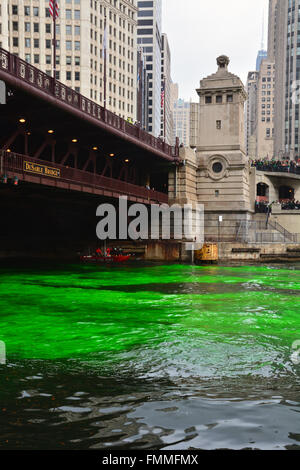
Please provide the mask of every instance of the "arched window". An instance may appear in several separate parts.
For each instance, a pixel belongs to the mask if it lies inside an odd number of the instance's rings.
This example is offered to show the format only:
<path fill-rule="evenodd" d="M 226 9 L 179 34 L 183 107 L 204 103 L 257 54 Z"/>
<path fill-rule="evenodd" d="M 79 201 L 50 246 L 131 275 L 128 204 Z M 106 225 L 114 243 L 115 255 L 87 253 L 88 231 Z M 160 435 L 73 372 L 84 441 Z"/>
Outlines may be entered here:
<path fill-rule="evenodd" d="M 259 199 L 261 201 L 269 202 L 269 187 L 267 184 L 263 183 L 258 183 L 257 186 L 257 199 Z"/>
<path fill-rule="evenodd" d="M 294 198 L 295 192 L 294 188 L 287 186 L 281 186 L 279 189 L 279 199 L 280 201 L 289 200 L 293 200 Z"/>

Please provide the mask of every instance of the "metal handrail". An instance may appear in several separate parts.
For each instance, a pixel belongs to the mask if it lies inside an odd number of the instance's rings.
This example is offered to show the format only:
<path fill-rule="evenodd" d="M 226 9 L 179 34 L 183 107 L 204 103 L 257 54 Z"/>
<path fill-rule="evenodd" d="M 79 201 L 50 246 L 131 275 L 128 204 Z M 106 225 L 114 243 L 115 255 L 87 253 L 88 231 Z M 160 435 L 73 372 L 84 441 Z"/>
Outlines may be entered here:
<path fill-rule="evenodd" d="M 275 222 L 271 221 L 269 221 L 268 224 L 271 228 L 277 231 L 283 235 L 285 239 L 289 239 L 291 241 L 295 241 L 295 234 L 293 234 L 288 231 L 280 224 L 276 221 Z"/>

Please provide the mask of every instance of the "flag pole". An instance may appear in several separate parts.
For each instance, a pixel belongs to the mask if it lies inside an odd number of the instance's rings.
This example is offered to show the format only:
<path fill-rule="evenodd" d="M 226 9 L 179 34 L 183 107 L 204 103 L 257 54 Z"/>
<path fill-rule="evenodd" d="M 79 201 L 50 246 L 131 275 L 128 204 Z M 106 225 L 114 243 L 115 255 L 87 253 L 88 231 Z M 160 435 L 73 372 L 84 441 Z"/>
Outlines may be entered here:
<path fill-rule="evenodd" d="M 56 76 L 56 0 L 54 0 L 53 5 L 53 77 L 55 80 Z"/>
<path fill-rule="evenodd" d="M 106 17 L 105 15 L 104 22 L 104 36 L 103 45 L 104 63 L 104 109 L 106 109 L 106 100 L 107 76 L 107 69 L 106 71 L 107 65 L 106 49 L 107 36 L 107 32 L 106 30 L 107 26 Z"/>

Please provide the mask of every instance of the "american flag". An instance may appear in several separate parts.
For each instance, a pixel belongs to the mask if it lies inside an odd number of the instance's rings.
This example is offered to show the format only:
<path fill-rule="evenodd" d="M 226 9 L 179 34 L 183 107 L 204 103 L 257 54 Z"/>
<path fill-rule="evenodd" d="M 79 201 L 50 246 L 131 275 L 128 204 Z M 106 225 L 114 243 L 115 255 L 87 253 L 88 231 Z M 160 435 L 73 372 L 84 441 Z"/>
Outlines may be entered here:
<path fill-rule="evenodd" d="M 164 108 L 165 90 L 165 87 L 164 82 L 161 90 L 161 108 Z"/>
<path fill-rule="evenodd" d="M 107 25 L 105 24 L 104 34 L 103 39 L 103 43 L 102 56 L 104 59 L 105 55 L 107 48 Z"/>
<path fill-rule="evenodd" d="M 49 0 L 49 10 L 50 14 L 54 19 L 54 11 L 55 13 L 55 19 L 59 16 L 58 9 L 59 9 L 57 0 Z"/>

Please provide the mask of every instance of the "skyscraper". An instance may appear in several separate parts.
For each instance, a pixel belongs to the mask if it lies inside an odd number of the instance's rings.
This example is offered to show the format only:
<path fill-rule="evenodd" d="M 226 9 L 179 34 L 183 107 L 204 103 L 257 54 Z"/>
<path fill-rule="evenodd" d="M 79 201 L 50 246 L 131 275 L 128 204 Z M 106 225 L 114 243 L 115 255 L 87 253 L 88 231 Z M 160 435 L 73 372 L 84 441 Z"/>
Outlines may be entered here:
<path fill-rule="evenodd" d="M 173 145 L 173 118 L 171 108 L 171 56 L 169 44 L 168 40 L 167 35 L 163 33 L 162 36 L 162 48 L 161 71 L 161 90 L 162 88 L 161 97 L 161 136 L 169 145 Z"/>
<path fill-rule="evenodd" d="M 162 0 L 153 0 L 151 1 L 138 1 L 138 18 L 137 39 L 138 45 L 142 47 L 144 54 L 148 79 L 149 92 L 148 93 L 148 117 L 147 130 L 157 137 L 161 135 L 161 74 L 162 30 Z"/>
<path fill-rule="evenodd" d="M 245 123 L 246 149 L 247 155 L 253 158 L 267 158 L 271 159 L 274 155 L 274 89 L 275 77 L 274 54 L 269 57 L 267 53 L 264 49 L 264 21 L 263 19 L 261 49 L 258 54 L 256 64 L 256 71 L 249 72 L 247 82 L 247 92 L 248 96 L 246 104 Z M 269 43 L 272 44 L 271 38 Z"/>
<path fill-rule="evenodd" d="M 300 69 L 300 0 L 270 0 L 269 31 L 269 40 L 270 54 L 274 53 L 276 70 L 275 75 L 275 151 L 277 155 L 288 157 L 292 159 L 298 158 L 300 154 L 299 116 L 299 91 Z"/>
<path fill-rule="evenodd" d="M 59 16 L 56 22 L 57 43 L 56 56 L 56 78 L 89 98 L 103 105 L 104 101 L 104 61 L 102 52 L 104 33 L 104 19 L 106 16 L 107 28 L 107 81 L 106 105 L 108 109 L 125 118 L 129 117 L 136 120 L 137 64 L 136 31 L 137 19 L 137 0 L 57 0 L 59 7 Z M 49 0 L 0 0 L 0 45 L 6 49 L 51 75 L 53 67 L 52 42 L 53 30 L 53 22 L 49 12 Z"/>
<path fill-rule="evenodd" d="M 263 49 L 262 49 L 258 51 L 258 53 L 256 63 L 256 71 L 259 71 L 260 69 L 261 64 L 264 59 L 267 58 L 267 51 Z"/>
<path fill-rule="evenodd" d="M 246 149 L 246 154 L 253 158 L 256 158 L 256 140 L 257 118 L 257 93 L 259 72 L 253 71 L 248 73 L 247 84 L 246 83 L 247 98 L 245 112 L 245 127 Z"/>

